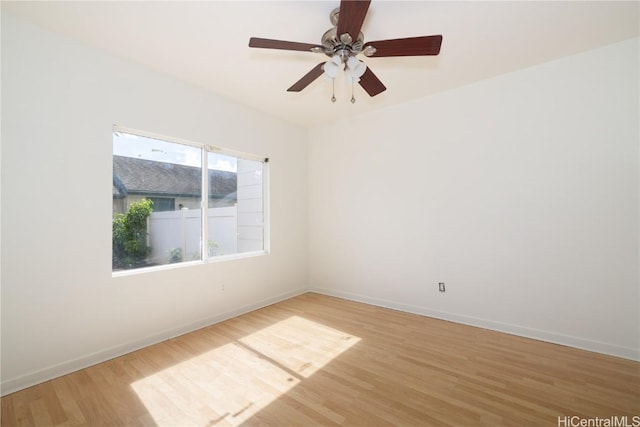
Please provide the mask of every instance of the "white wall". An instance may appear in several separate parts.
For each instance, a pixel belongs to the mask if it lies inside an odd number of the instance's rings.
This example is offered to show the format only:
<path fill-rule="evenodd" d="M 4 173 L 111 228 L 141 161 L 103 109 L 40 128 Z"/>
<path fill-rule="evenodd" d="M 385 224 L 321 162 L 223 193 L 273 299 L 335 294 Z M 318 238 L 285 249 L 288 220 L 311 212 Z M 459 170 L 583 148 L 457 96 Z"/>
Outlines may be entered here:
<path fill-rule="evenodd" d="M 2 336 L 2 389 L 5 393 L 241 312 L 303 291 L 307 281 L 307 172 L 306 131 L 271 118 L 146 69 L 29 25 L 5 12 L 2 16 Z M 205 143 L 270 157 L 271 255 L 113 278 L 111 271 L 111 248 L 112 124 Z"/>
<path fill-rule="evenodd" d="M 310 285 L 321 292 L 636 359 L 640 358 L 639 257 L 639 175 L 638 38 L 404 104 L 310 131 L 309 168 Z M 446 282 L 446 293 L 438 293 L 437 282 Z"/>

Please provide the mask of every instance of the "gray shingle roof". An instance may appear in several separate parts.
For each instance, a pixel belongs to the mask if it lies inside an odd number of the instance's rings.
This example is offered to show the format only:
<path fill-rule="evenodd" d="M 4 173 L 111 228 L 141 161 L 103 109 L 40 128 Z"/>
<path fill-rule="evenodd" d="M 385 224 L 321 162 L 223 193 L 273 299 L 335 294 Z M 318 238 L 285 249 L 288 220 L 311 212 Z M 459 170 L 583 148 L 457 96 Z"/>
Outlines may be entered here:
<path fill-rule="evenodd" d="M 141 194 L 153 196 L 171 196 L 198 197 L 201 193 L 201 168 L 194 167 L 113 155 L 113 196 L 131 194 Z M 237 175 L 233 172 L 214 170 L 209 170 L 209 190 L 210 198 L 222 198 L 232 196 L 234 199 L 237 189 Z"/>

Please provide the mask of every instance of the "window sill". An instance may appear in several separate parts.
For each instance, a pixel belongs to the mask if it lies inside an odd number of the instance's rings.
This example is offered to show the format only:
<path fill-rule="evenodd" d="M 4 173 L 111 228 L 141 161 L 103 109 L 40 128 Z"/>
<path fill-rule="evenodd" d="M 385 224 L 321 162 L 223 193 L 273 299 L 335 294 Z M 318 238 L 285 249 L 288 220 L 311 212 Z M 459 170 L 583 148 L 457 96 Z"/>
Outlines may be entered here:
<path fill-rule="evenodd" d="M 214 257 L 209 258 L 206 260 L 189 261 L 171 264 L 167 264 L 163 265 L 133 269 L 116 271 L 112 271 L 112 277 L 121 277 L 147 273 L 157 272 L 162 271 L 195 266 L 200 265 L 210 264 L 241 259 L 261 256 L 270 254 L 265 250 L 257 251 L 233 254 Z"/>

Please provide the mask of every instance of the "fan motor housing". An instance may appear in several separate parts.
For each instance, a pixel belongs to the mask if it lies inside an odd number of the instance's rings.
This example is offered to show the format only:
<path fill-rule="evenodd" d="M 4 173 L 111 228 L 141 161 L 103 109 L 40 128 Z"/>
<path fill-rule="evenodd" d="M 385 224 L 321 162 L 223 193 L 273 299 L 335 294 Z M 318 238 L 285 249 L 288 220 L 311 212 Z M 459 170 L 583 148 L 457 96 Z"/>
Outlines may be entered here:
<path fill-rule="evenodd" d="M 332 57 L 335 55 L 339 55 L 345 58 L 347 57 L 356 55 L 362 52 L 364 41 L 364 36 L 361 31 L 356 41 L 346 42 L 337 33 L 337 27 L 333 27 L 324 33 L 322 37 L 321 43 L 324 48 L 324 53 L 328 56 Z"/>
<path fill-rule="evenodd" d="M 327 56 L 332 57 L 338 54 L 344 62 L 349 56 L 354 56 L 362 52 L 364 43 L 364 35 L 360 32 L 355 42 L 349 34 L 337 35 L 337 28 L 340 12 L 340 8 L 336 8 L 331 11 L 329 18 L 333 27 L 324 33 L 321 39 L 321 44 L 324 49 L 323 51 Z M 322 52 L 319 48 L 317 52 Z"/>

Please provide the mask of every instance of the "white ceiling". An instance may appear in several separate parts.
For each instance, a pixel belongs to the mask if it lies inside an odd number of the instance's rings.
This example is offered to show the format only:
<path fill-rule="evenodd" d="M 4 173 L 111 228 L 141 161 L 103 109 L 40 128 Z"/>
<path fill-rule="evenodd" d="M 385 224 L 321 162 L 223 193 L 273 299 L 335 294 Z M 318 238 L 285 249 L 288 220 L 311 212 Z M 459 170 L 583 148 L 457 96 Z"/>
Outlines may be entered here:
<path fill-rule="evenodd" d="M 331 83 L 320 78 L 299 94 L 285 91 L 319 62 L 328 60 L 323 54 L 247 48 L 250 36 L 320 44 L 321 35 L 330 28 L 329 13 L 340 1 L 318 1 L 92 2 L 2 2 L 2 9 L 29 21 L 95 46 L 267 113 L 304 126 L 319 124 L 408 101 L 451 88 L 637 36 L 640 26 L 638 2 L 515 1 L 509 2 L 479 1 L 372 1 L 363 29 L 365 41 L 436 34 L 444 36 L 440 55 L 436 57 L 384 58 L 363 58 L 388 89 L 372 99 L 357 85 L 355 89 L 356 104 L 350 104 L 351 88 L 341 79 L 336 82 L 336 104 L 330 103 Z"/>

